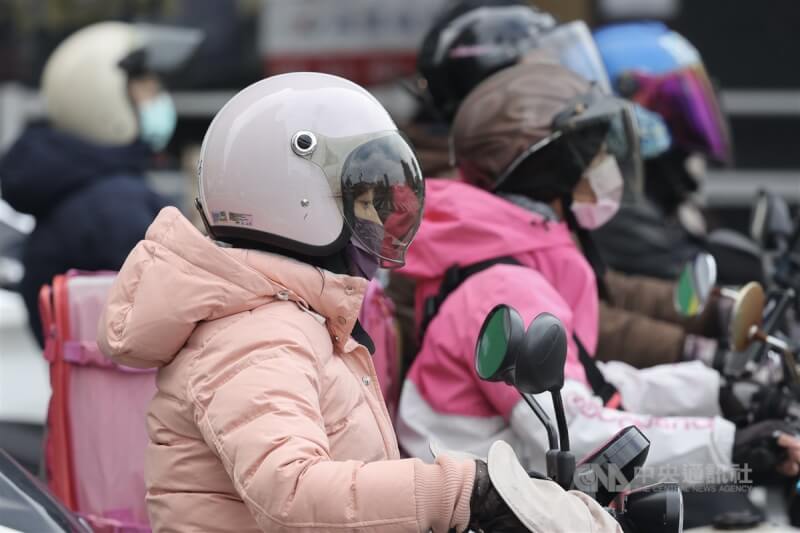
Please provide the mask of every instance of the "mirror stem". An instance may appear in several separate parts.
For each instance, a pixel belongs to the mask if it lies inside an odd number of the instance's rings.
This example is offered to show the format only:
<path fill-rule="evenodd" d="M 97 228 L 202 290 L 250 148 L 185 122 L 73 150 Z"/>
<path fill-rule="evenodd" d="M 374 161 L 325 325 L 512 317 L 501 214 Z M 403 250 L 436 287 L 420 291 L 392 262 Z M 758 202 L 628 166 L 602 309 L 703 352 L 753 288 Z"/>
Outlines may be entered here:
<path fill-rule="evenodd" d="M 772 335 L 782 321 L 794 298 L 794 291 L 789 289 L 781 292 L 777 302 L 769 313 L 765 323 L 761 330 L 756 326 L 751 327 L 750 336 L 752 339 L 761 341 L 771 346 L 781 352 L 784 360 L 784 369 L 793 383 L 800 383 L 800 378 L 796 369 L 796 362 L 790 346 L 785 341 Z"/>
<path fill-rule="evenodd" d="M 569 490 L 572 486 L 576 465 L 575 457 L 570 451 L 570 446 L 567 422 L 560 390 L 551 390 L 551 395 L 554 406 L 560 440 L 560 452 L 558 452 L 556 459 L 556 480 L 565 490 Z"/>
<path fill-rule="evenodd" d="M 559 390 L 551 391 L 552 399 L 554 406 L 560 442 L 560 447 L 561 451 L 565 452 L 570 450 L 570 443 L 569 439 L 568 426 L 566 421 L 565 412 L 561 395 Z"/>
<path fill-rule="evenodd" d="M 526 393 L 521 393 L 522 397 L 545 427 L 547 433 L 549 446 L 550 450 L 558 450 L 558 438 L 556 429 L 548 415 L 538 403 L 532 394 Z"/>
<path fill-rule="evenodd" d="M 789 308 L 794 298 L 794 291 L 788 289 L 780 294 L 778 301 L 770 312 L 763 326 L 763 331 L 768 335 L 772 335 L 782 321 L 786 312 Z"/>

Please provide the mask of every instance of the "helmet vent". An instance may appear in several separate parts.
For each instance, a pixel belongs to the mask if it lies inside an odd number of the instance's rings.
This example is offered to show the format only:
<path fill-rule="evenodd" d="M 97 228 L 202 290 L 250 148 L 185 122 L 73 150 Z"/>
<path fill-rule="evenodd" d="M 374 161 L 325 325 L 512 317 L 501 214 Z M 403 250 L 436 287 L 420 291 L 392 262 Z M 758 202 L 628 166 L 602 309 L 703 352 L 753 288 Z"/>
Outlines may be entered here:
<path fill-rule="evenodd" d="M 308 131 L 299 131 L 292 136 L 291 146 L 293 151 L 300 156 L 307 156 L 313 153 L 317 145 L 317 140 L 314 134 Z"/>

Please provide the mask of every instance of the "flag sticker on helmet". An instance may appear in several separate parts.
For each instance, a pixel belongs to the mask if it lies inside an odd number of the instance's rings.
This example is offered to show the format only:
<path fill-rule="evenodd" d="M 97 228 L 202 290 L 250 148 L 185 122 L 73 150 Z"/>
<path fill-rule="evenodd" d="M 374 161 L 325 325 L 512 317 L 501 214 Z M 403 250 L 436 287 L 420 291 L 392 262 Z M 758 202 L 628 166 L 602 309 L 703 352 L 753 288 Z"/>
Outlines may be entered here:
<path fill-rule="evenodd" d="M 245 214 L 241 213 L 229 212 L 228 214 L 231 222 L 238 225 L 243 226 L 253 226 L 253 214 Z"/>
<path fill-rule="evenodd" d="M 227 212 L 225 211 L 213 211 L 212 214 L 212 218 L 214 223 L 225 222 L 229 221 L 228 220 Z"/>

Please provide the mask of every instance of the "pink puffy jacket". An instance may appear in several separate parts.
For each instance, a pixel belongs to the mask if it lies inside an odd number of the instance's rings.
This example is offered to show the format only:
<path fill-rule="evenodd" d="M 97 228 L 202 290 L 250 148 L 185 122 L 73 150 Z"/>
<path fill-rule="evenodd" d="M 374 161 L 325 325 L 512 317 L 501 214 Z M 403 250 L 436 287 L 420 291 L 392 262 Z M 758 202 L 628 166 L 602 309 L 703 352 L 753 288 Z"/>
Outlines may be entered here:
<path fill-rule="evenodd" d="M 466 529 L 475 463 L 443 457 L 431 465 L 416 459 L 401 460 L 368 351 L 350 337 L 366 287 L 365 280 L 332 274 L 276 255 L 218 246 L 200 234 L 174 207 L 163 210 L 126 261 L 112 289 L 97 337 L 102 350 L 117 362 L 134 367 L 161 367 L 147 423 L 150 438 L 146 468 L 148 510 L 154 531 L 300 531 L 313 530 L 410 531 Z"/>
<path fill-rule="evenodd" d="M 567 305 L 571 315 L 569 320 L 576 334 L 590 353 L 594 353 L 598 337 L 598 295 L 594 272 L 576 245 L 566 223 L 546 221 L 543 217 L 516 206 L 500 197 L 459 181 L 451 180 L 427 180 L 426 185 L 426 204 L 422 222 L 415 240 L 406 257 L 406 266 L 399 272 L 416 280 L 416 315 L 419 322 L 426 297 L 437 293 L 446 270 L 455 263 L 465 266 L 500 257 L 512 256 L 522 265 L 538 272 L 543 281 L 557 291 L 557 298 Z M 570 337 L 565 373 L 568 378 L 588 383 L 574 343 Z M 483 319 L 495 303 L 502 303 L 495 295 L 499 287 L 490 284 L 476 294 L 485 294 L 486 313 L 479 314 L 478 330 Z M 455 343 L 451 330 L 446 328 L 439 334 Z M 540 311 L 546 310 L 554 303 L 548 302 Z"/>
<path fill-rule="evenodd" d="M 405 452 L 418 457 L 428 457 L 428 441 L 433 440 L 447 448 L 468 451 L 483 457 L 496 439 L 512 443 L 523 461 L 536 466 L 537 452 L 527 449 L 509 424 L 514 409 L 521 401 L 518 391 L 503 383 L 481 381 L 474 372 L 474 350 L 483 320 L 495 305 L 503 303 L 516 307 L 527 325 L 538 314 L 546 311 L 558 316 L 569 332 L 575 332 L 590 351 L 595 349 L 598 331 L 598 298 L 593 272 L 574 242 L 566 224 L 546 221 L 544 217 L 516 206 L 500 197 L 459 181 L 449 180 L 429 180 L 426 184 L 426 207 L 417 236 L 406 258 L 407 263 L 400 273 L 416 279 L 416 313 L 419 320 L 426 297 L 438 293 L 445 271 L 454 264 L 465 266 L 500 257 L 512 256 L 522 265 L 495 265 L 472 276 L 449 296 L 429 326 L 422 346 L 407 375 L 397 417 L 398 435 Z M 567 379 L 588 384 L 575 341 L 569 336 L 565 374 Z"/>
<path fill-rule="evenodd" d="M 598 335 L 598 298 L 593 271 L 573 241 L 565 224 L 545 221 L 542 217 L 481 189 L 457 181 L 431 180 L 426 183 L 426 205 L 422 224 L 408 255 L 404 273 L 416 279 L 418 304 L 425 295 L 436 293 L 447 268 L 455 262 L 463 266 L 511 254 L 521 265 L 498 264 L 473 275 L 449 295 L 430 324 L 421 347 L 404 384 L 397 416 L 398 437 L 405 451 L 417 457 L 430 457 L 429 440 L 434 440 L 442 449 L 457 449 L 485 456 L 494 440 L 503 439 L 512 445 L 525 466 L 543 470 L 547 442 L 544 429 L 515 389 L 501 382 L 480 381 L 474 369 L 475 348 L 483 320 L 495 305 L 503 303 L 515 307 L 527 325 L 541 312 L 549 312 L 560 318 L 569 334 L 563 396 L 572 450 L 579 457 L 590 452 L 627 425 L 639 425 L 652 440 L 647 466 L 680 465 L 682 469 L 705 464 L 703 481 L 730 474 L 735 425 L 719 417 L 719 375 L 698 362 L 667 365 L 641 371 L 618 362 L 603 365 L 602 372 L 620 391 L 626 411 L 604 408 L 598 398 L 592 396 L 572 333 L 593 353 Z M 553 419 L 555 414 L 548 394 L 538 398 Z M 660 416 L 679 414 L 694 416 Z"/>

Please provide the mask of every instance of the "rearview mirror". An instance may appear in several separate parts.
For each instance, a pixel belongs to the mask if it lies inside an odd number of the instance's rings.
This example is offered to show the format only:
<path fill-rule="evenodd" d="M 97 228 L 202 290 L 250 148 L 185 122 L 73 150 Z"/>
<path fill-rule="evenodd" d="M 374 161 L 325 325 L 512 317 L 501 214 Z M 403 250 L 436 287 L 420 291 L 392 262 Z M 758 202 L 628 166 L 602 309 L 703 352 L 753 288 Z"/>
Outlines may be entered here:
<path fill-rule="evenodd" d="M 676 310 L 681 316 L 688 317 L 695 316 L 703 311 L 708 301 L 717 280 L 717 265 L 713 255 L 702 252 L 685 265 L 680 275 L 674 291 L 674 305 Z"/>
<path fill-rule="evenodd" d="M 492 309 L 482 325 L 475 351 L 475 368 L 480 378 L 489 381 L 501 381 L 516 388 L 546 429 L 549 449 L 546 454 L 547 475 L 566 490 L 572 486 L 574 478 L 575 460 L 570 451 L 568 426 L 560 392 L 564 381 L 564 368 L 567 347 L 566 334 L 562 323 L 554 316 L 548 313 L 540 313 L 525 332 L 523 319 L 515 309 L 501 304 Z M 533 395 L 549 391 L 552 398 L 559 431 Z"/>
<path fill-rule="evenodd" d="M 789 238 L 793 230 L 793 225 L 789 208 L 785 200 L 776 194 L 766 191 L 762 189 L 751 213 L 750 236 L 765 249 L 776 249 Z"/>
<path fill-rule="evenodd" d="M 565 329 L 560 321 L 554 316 L 548 313 L 542 313 L 535 318 L 526 332 L 522 318 L 516 310 L 506 305 L 499 305 L 490 312 L 482 326 L 477 345 L 475 359 L 476 370 L 480 378 L 489 381 L 501 381 L 513 386 L 523 393 L 536 394 L 547 391 L 557 391 L 563 387 L 567 344 Z"/>
<path fill-rule="evenodd" d="M 481 379 L 489 381 L 502 381 L 514 386 L 514 372 L 518 355 L 524 336 L 524 325 L 521 317 L 516 310 L 506 305 L 501 304 L 497 306 L 487 315 L 480 332 L 476 349 L 475 362 L 477 374 Z"/>
<path fill-rule="evenodd" d="M 537 394 L 547 391 L 556 392 L 563 388 L 564 382 L 564 371 L 567 349 L 567 342 L 565 328 L 559 319 L 550 313 L 540 313 L 530 325 L 525 335 L 523 356 L 518 360 L 515 375 L 517 388 L 522 392 Z"/>

